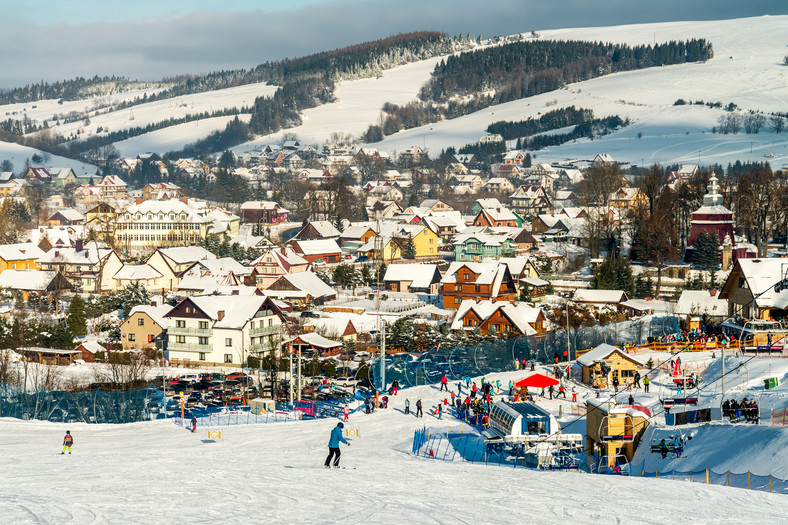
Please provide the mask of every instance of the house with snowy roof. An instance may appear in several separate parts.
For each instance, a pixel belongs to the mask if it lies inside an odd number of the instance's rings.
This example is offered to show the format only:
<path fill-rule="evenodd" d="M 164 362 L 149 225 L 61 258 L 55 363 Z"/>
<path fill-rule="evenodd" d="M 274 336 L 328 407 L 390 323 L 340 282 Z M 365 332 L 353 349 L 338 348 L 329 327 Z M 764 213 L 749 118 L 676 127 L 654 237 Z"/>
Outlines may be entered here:
<path fill-rule="evenodd" d="M 26 302 L 32 294 L 36 294 L 41 297 L 51 293 L 59 293 L 73 291 L 75 286 L 58 271 L 44 270 L 6 270 L 0 274 L 0 289 L 6 289 L 13 292 L 19 292 Z"/>
<path fill-rule="evenodd" d="M 624 385 L 627 379 L 634 380 L 634 376 L 638 369 L 644 367 L 645 363 L 637 357 L 624 352 L 620 348 L 606 343 L 602 343 L 593 349 L 577 357 L 577 362 L 582 368 L 582 382 L 595 388 L 610 386 L 614 378 L 618 379 L 620 385 Z"/>
<path fill-rule="evenodd" d="M 166 341 L 166 331 L 169 325 L 169 318 L 165 317 L 172 309 L 172 305 L 164 304 L 162 305 L 139 305 L 134 307 L 120 325 L 121 341 L 124 350 L 143 348 L 164 348 Z"/>
<path fill-rule="evenodd" d="M 788 259 L 782 258 L 766 258 L 744 259 L 740 258 L 736 261 L 720 291 L 720 299 L 726 300 L 728 304 L 727 314 L 738 318 L 751 319 L 783 319 L 788 313 Z"/>
<path fill-rule="evenodd" d="M 39 258 L 38 262 L 42 270 L 50 270 L 59 272 L 69 280 L 75 290 L 84 293 L 103 293 L 116 290 L 114 276 L 124 265 L 117 252 L 94 241 L 83 245 L 82 241 L 77 241 L 75 247 L 52 248 Z"/>
<path fill-rule="evenodd" d="M 482 335 L 495 334 L 505 337 L 512 337 L 518 335 L 532 336 L 545 333 L 544 324 L 546 320 L 543 310 L 524 303 L 515 304 L 508 302 L 503 302 L 464 300 L 460 305 L 450 328 L 453 332 L 459 330 L 470 332 L 478 329 Z"/>
<path fill-rule="evenodd" d="M 82 225 L 85 223 L 86 217 L 76 210 L 72 208 L 65 208 L 54 211 L 47 219 L 47 224 L 50 226 L 77 225 Z"/>
<path fill-rule="evenodd" d="M 273 201 L 246 201 L 241 206 L 241 221 L 246 224 L 276 224 L 288 221 L 290 211 Z"/>
<path fill-rule="evenodd" d="M 336 240 L 340 238 L 341 233 L 331 221 L 323 220 L 319 220 L 315 221 L 310 221 L 305 225 L 293 236 L 293 240 L 299 241 L 302 240 L 310 240 L 331 239 Z"/>
<path fill-rule="evenodd" d="M 386 267 L 386 273 L 384 277 L 384 286 L 387 291 L 421 293 L 434 294 L 439 292 L 440 286 L 441 276 L 437 266 L 433 264 L 392 264 Z"/>
<path fill-rule="evenodd" d="M 338 316 L 332 317 L 321 317 L 317 319 L 310 319 L 304 325 L 304 331 L 308 333 L 316 333 L 334 340 L 351 341 L 357 341 L 359 333 L 352 320 Z"/>
<path fill-rule="evenodd" d="M 334 356 L 339 354 L 342 347 L 342 343 L 327 338 L 317 333 L 313 332 L 298 335 L 285 341 L 285 345 L 287 349 L 287 353 L 294 356 L 307 357 L 317 356 L 321 358 Z"/>
<path fill-rule="evenodd" d="M 310 263 L 290 247 L 272 247 L 265 250 L 260 257 L 250 264 L 251 270 L 247 278 L 247 284 L 263 289 L 267 288 L 282 275 L 307 271 L 311 267 Z"/>
<path fill-rule="evenodd" d="M 306 306 L 311 305 L 321 305 L 329 301 L 336 300 L 337 292 L 311 271 L 297 273 L 284 275 L 274 281 L 270 286 L 263 290 L 264 294 L 275 299 L 286 301 L 296 305 Z"/>
<path fill-rule="evenodd" d="M 481 210 L 476 216 L 473 221 L 473 226 L 488 227 L 521 227 L 523 223 L 523 219 L 514 212 L 505 207 L 501 206 L 496 208 L 486 208 Z"/>
<path fill-rule="evenodd" d="M 35 270 L 39 269 L 39 265 L 38 260 L 46 253 L 35 244 L 27 241 L 27 243 L 19 243 L 0 245 L 0 273 L 8 269 L 31 270 Z"/>
<path fill-rule="evenodd" d="M 683 290 L 675 306 L 675 314 L 682 317 L 686 322 L 689 330 L 701 329 L 703 318 L 720 322 L 728 316 L 728 301 L 720 297 L 716 290 Z"/>
<path fill-rule="evenodd" d="M 539 185 L 523 185 L 510 195 L 512 202 L 512 209 L 521 216 L 535 216 L 546 213 L 552 208 L 551 201 L 544 188 Z"/>
<path fill-rule="evenodd" d="M 515 301 L 516 297 L 516 288 L 507 264 L 471 262 L 452 262 L 441 280 L 441 291 L 444 309 L 457 309 L 463 300 Z"/>
<path fill-rule="evenodd" d="M 599 312 L 605 309 L 609 309 L 618 310 L 621 303 L 628 300 L 627 294 L 622 290 L 581 289 L 578 289 L 575 293 L 572 300 L 577 303 L 581 303 L 586 305 Z"/>
<path fill-rule="evenodd" d="M 87 340 L 82 342 L 73 350 L 81 352 L 81 359 L 86 362 L 95 362 L 96 358 L 96 354 L 100 352 L 106 355 L 106 348 L 97 341 L 93 340 Z"/>
<path fill-rule="evenodd" d="M 486 258 L 491 258 L 510 257 L 515 255 L 515 242 L 508 234 L 497 232 L 487 227 L 478 228 L 474 227 L 464 231 L 456 236 L 453 245 L 455 252 L 455 261 L 471 261 L 480 262 Z"/>
<path fill-rule="evenodd" d="M 167 330 L 167 355 L 170 363 L 198 364 L 204 366 L 242 367 L 250 355 L 280 350 L 282 313 L 272 299 L 264 296 L 220 296 L 212 295 L 185 298 L 164 315 L 169 324 Z"/>
<path fill-rule="evenodd" d="M 314 240 L 298 240 L 292 243 L 290 246 L 294 252 L 307 261 L 312 264 L 318 263 L 325 264 L 335 264 L 341 262 L 343 258 L 342 250 L 334 239 L 318 239 Z"/>

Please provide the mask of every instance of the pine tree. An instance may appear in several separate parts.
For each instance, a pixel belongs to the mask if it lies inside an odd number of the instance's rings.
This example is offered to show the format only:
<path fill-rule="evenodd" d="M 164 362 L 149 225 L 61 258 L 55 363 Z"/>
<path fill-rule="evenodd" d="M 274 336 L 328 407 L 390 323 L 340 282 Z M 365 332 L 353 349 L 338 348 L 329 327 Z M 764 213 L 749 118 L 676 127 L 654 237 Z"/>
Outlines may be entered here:
<path fill-rule="evenodd" d="M 411 259 L 411 260 L 416 258 L 416 247 L 412 237 L 410 236 L 405 245 L 403 252 L 403 258 L 407 259 Z"/>
<path fill-rule="evenodd" d="M 719 240 L 715 231 L 710 237 L 705 231 L 701 231 L 698 235 L 693 245 L 693 251 L 692 260 L 694 264 L 704 269 L 716 269 L 719 264 Z"/>
<path fill-rule="evenodd" d="M 69 305 L 67 319 L 67 324 L 71 333 L 76 336 L 83 336 L 87 334 L 87 328 L 85 312 L 85 304 L 83 298 L 77 293 L 72 299 Z"/>

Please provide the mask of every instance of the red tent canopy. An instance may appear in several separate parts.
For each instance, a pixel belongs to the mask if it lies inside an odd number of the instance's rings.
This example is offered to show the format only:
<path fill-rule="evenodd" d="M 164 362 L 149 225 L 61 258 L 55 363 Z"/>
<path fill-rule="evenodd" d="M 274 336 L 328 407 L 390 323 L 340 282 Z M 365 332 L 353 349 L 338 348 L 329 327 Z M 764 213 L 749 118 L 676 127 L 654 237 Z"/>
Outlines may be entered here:
<path fill-rule="evenodd" d="M 530 376 L 519 381 L 515 383 L 515 386 L 519 388 L 523 387 L 546 388 L 552 385 L 558 385 L 560 381 L 538 373 L 536 373 Z"/>

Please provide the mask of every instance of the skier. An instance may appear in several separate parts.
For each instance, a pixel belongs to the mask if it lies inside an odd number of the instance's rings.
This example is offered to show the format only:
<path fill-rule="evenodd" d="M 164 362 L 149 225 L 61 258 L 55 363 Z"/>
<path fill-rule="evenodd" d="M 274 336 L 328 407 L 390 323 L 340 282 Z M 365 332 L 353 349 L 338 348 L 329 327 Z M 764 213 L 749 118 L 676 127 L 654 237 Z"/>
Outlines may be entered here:
<path fill-rule="evenodd" d="M 645 393 L 648 393 L 649 391 L 650 380 L 647 374 L 643 379 L 643 384 Z"/>
<path fill-rule="evenodd" d="M 392 387 L 391 389 L 394 396 L 397 396 L 397 394 L 399 386 L 398 380 L 395 379 L 392 383 Z"/>
<path fill-rule="evenodd" d="M 619 386 L 619 381 L 618 376 L 614 376 L 612 380 L 612 382 L 614 389 L 614 391 L 616 394 Z"/>
<path fill-rule="evenodd" d="M 438 403 L 435 413 L 437 417 L 438 420 L 442 419 L 442 406 L 444 406 L 440 403 Z"/>
<path fill-rule="evenodd" d="M 418 399 L 416 403 L 416 412 L 415 416 L 418 417 L 423 417 L 422 408 L 422 404 L 421 399 Z"/>
<path fill-rule="evenodd" d="M 351 444 L 342 436 L 342 431 L 344 427 L 343 422 L 338 422 L 336 428 L 332 429 L 329 442 L 329 454 L 324 465 L 325 468 L 330 468 L 330 465 L 332 457 L 336 456 L 333 463 L 333 468 L 339 468 L 339 462 L 341 453 L 339 447 L 340 442 L 344 443 L 349 446 Z"/>
<path fill-rule="evenodd" d="M 553 399 L 554 389 L 554 385 L 550 384 L 548 389 L 549 395 L 549 399 Z"/>
<path fill-rule="evenodd" d="M 513 395 L 513 391 L 514 385 L 512 380 L 509 380 L 508 386 L 509 388 L 508 396 L 510 397 Z"/>
<path fill-rule="evenodd" d="M 61 455 L 65 454 L 66 449 L 68 449 L 69 454 L 71 454 L 71 447 L 73 444 L 73 438 L 69 430 L 67 430 L 63 442 L 63 448 L 61 454 Z"/>
<path fill-rule="evenodd" d="M 640 381 L 641 377 L 639 371 L 636 371 L 634 377 L 634 385 L 636 389 L 641 387 Z"/>
<path fill-rule="evenodd" d="M 444 391 L 444 390 L 448 392 L 448 380 L 447 378 L 444 374 L 441 378 L 440 382 L 441 384 L 440 391 Z"/>
<path fill-rule="evenodd" d="M 370 400 L 371 399 L 367 398 L 365 400 L 365 412 L 366 414 L 370 414 L 371 410 L 370 404 Z"/>
<path fill-rule="evenodd" d="M 344 421 L 348 421 L 349 419 L 349 408 L 347 404 L 345 404 L 344 409 Z"/>
<path fill-rule="evenodd" d="M 405 404 L 405 408 L 404 412 L 406 415 L 410 414 L 410 403 L 408 399 L 406 397 Z"/>
<path fill-rule="evenodd" d="M 634 399 L 632 395 L 630 394 L 628 398 L 628 404 L 630 405 L 634 405 Z"/>
<path fill-rule="evenodd" d="M 195 416 L 193 416 L 190 422 L 191 426 L 191 432 L 194 433 L 195 433 L 197 425 L 197 420 Z"/>

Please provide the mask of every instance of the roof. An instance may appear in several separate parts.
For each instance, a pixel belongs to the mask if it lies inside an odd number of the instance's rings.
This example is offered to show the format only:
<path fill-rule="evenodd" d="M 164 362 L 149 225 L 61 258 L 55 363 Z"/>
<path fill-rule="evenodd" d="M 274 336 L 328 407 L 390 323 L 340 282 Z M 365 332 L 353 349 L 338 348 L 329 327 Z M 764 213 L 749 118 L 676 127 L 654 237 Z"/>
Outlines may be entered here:
<path fill-rule="evenodd" d="M 538 332 L 529 324 L 536 321 L 541 310 L 525 303 L 521 303 L 517 305 L 505 302 L 494 302 L 487 300 L 477 302 L 473 300 L 464 300 L 460 305 L 451 326 L 451 330 L 464 330 L 463 319 L 468 312 L 473 311 L 482 321 L 486 321 L 496 312 L 500 310 L 523 335 L 534 335 Z"/>
<path fill-rule="evenodd" d="M 329 221 L 311 221 L 303 228 L 306 228 L 311 225 L 320 236 L 324 239 L 336 238 L 340 236 L 341 232 Z"/>
<path fill-rule="evenodd" d="M 0 245 L 0 259 L 7 261 L 27 260 L 32 259 L 36 260 L 43 256 L 45 252 L 32 243 L 18 243 L 14 244 Z"/>
<path fill-rule="evenodd" d="M 172 310 L 172 306 L 168 304 L 156 306 L 144 305 L 140 305 L 133 307 L 129 314 L 128 319 L 137 313 L 144 314 L 151 318 L 155 322 L 163 329 L 167 329 L 169 324 L 169 319 L 165 315 Z"/>
<path fill-rule="evenodd" d="M 788 289 L 776 291 L 774 285 L 783 278 L 785 271 L 783 267 L 786 263 L 786 259 L 778 258 L 765 258 L 761 259 L 738 259 L 736 264 L 741 270 L 756 304 L 760 308 L 777 308 L 784 309 L 788 307 Z M 737 272 L 733 271 L 729 276 L 728 281 Z M 728 289 L 727 282 L 723 289 Z"/>
<path fill-rule="evenodd" d="M 246 296 L 239 295 L 227 296 L 209 295 L 211 296 L 196 296 L 188 299 L 211 319 L 215 321 L 212 328 L 240 329 L 253 318 L 266 299 L 265 296 L 252 295 Z M 219 315 L 221 311 L 225 312 L 223 318 L 219 320 Z M 171 317 L 173 307 L 166 316 Z"/>
<path fill-rule="evenodd" d="M 162 277 L 162 274 L 154 268 L 146 264 L 138 265 L 125 264 L 113 277 L 114 280 L 147 280 Z"/>
<path fill-rule="evenodd" d="M 583 366 L 592 366 L 598 362 L 606 359 L 614 352 L 618 352 L 625 356 L 628 359 L 642 366 L 645 364 L 642 361 L 636 357 L 625 353 L 619 348 L 606 343 L 603 343 L 577 358 L 577 363 Z"/>
<path fill-rule="evenodd" d="M 601 303 L 611 303 L 615 304 L 628 300 L 625 292 L 621 290 L 608 290 L 586 289 L 584 290 L 577 290 L 574 295 L 573 300 L 578 302 Z"/>
<path fill-rule="evenodd" d="M 80 213 L 76 210 L 72 208 L 65 208 L 54 211 L 49 218 L 50 220 L 56 215 L 60 214 L 66 220 L 75 222 L 80 221 L 84 221 L 85 217 Z"/>
<path fill-rule="evenodd" d="M 158 248 L 160 253 L 173 261 L 177 264 L 184 264 L 191 263 L 208 259 L 216 259 L 216 256 L 212 253 L 204 248 L 199 246 L 178 246 L 180 247 Z"/>
<path fill-rule="evenodd" d="M 393 282 L 412 281 L 410 287 L 413 288 L 429 288 L 430 285 L 440 281 L 440 275 L 438 272 L 438 279 L 434 279 L 438 270 L 437 265 L 431 264 L 417 264 L 390 264 L 387 268 L 383 282 Z"/>
<path fill-rule="evenodd" d="M 0 273 L 0 288 L 5 288 L 28 291 L 45 291 L 57 274 L 57 271 L 19 270 L 13 270 L 9 269 Z"/>
<path fill-rule="evenodd" d="M 341 249 L 335 240 L 331 239 L 318 239 L 316 240 L 302 240 L 298 241 L 293 245 L 295 249 L 304 255 L 316 255 L 341 253 Z"/>
<path fill-rule="evenodd" d="M 480 285 L 489 284 L 493 286 L 492 295 L 498 295 L 502 281 L 508 271 L 508 267 L 504 264 L 494 263 L 455 262 L 454 262 L 449 265 L 449 267 L 441 282 L 443 284 L 447 283 L 452 284 L 457 282 L 456 277 L 457 272 L 463 267 L 467 268 L 472 272 L 477 275 L 477 279 L 473 282 Z"/>
<path fill-rule="evenodd" d="M 286 341 L 286 343 L 290 343 L 296 339 L 300 339 L 304 342 L 312 346 L 319 348 L 334 348 L 341 347 L 342 343 L 331 340 L 313 332 L 314 333 L 306 333 L 298 335 Z"/>
<path fill-rule="evenodd" d="M 706 314 L 712 316 L 727 316 L 728 312 L 728 303 L 725 299 L 720 299 L 719 295 L 712 296 L 709 290 L 683 290 L 675 308 L 675 313 L 679 315 L 699 315 Z"/>
<path fill-rule="evenodd" d="M 100 351 L 105 352 L 106 348 L 97 341 L 93 340 L 88 340 L 90 341 L 85 341 L 81 342 L 77 348 L 81 347 L 87 350 L 93 354 L 95 354 Z"/>
<path fill-rule="evenodd" d="M 336 295 L 336 291 L 330 286 L 320 279 L 317 275 L 310 271 L 305 271 L 281 276 L 281 278 L 286 280 L 297 289 L 307 293 L 315 298 Z M 265 290 L 266 295 L 271 295 L 275 297 L 280 295 L 287 296 L 292 293 L 288 291 L 281 291 L 273 290 L 269 289 Z"/>

